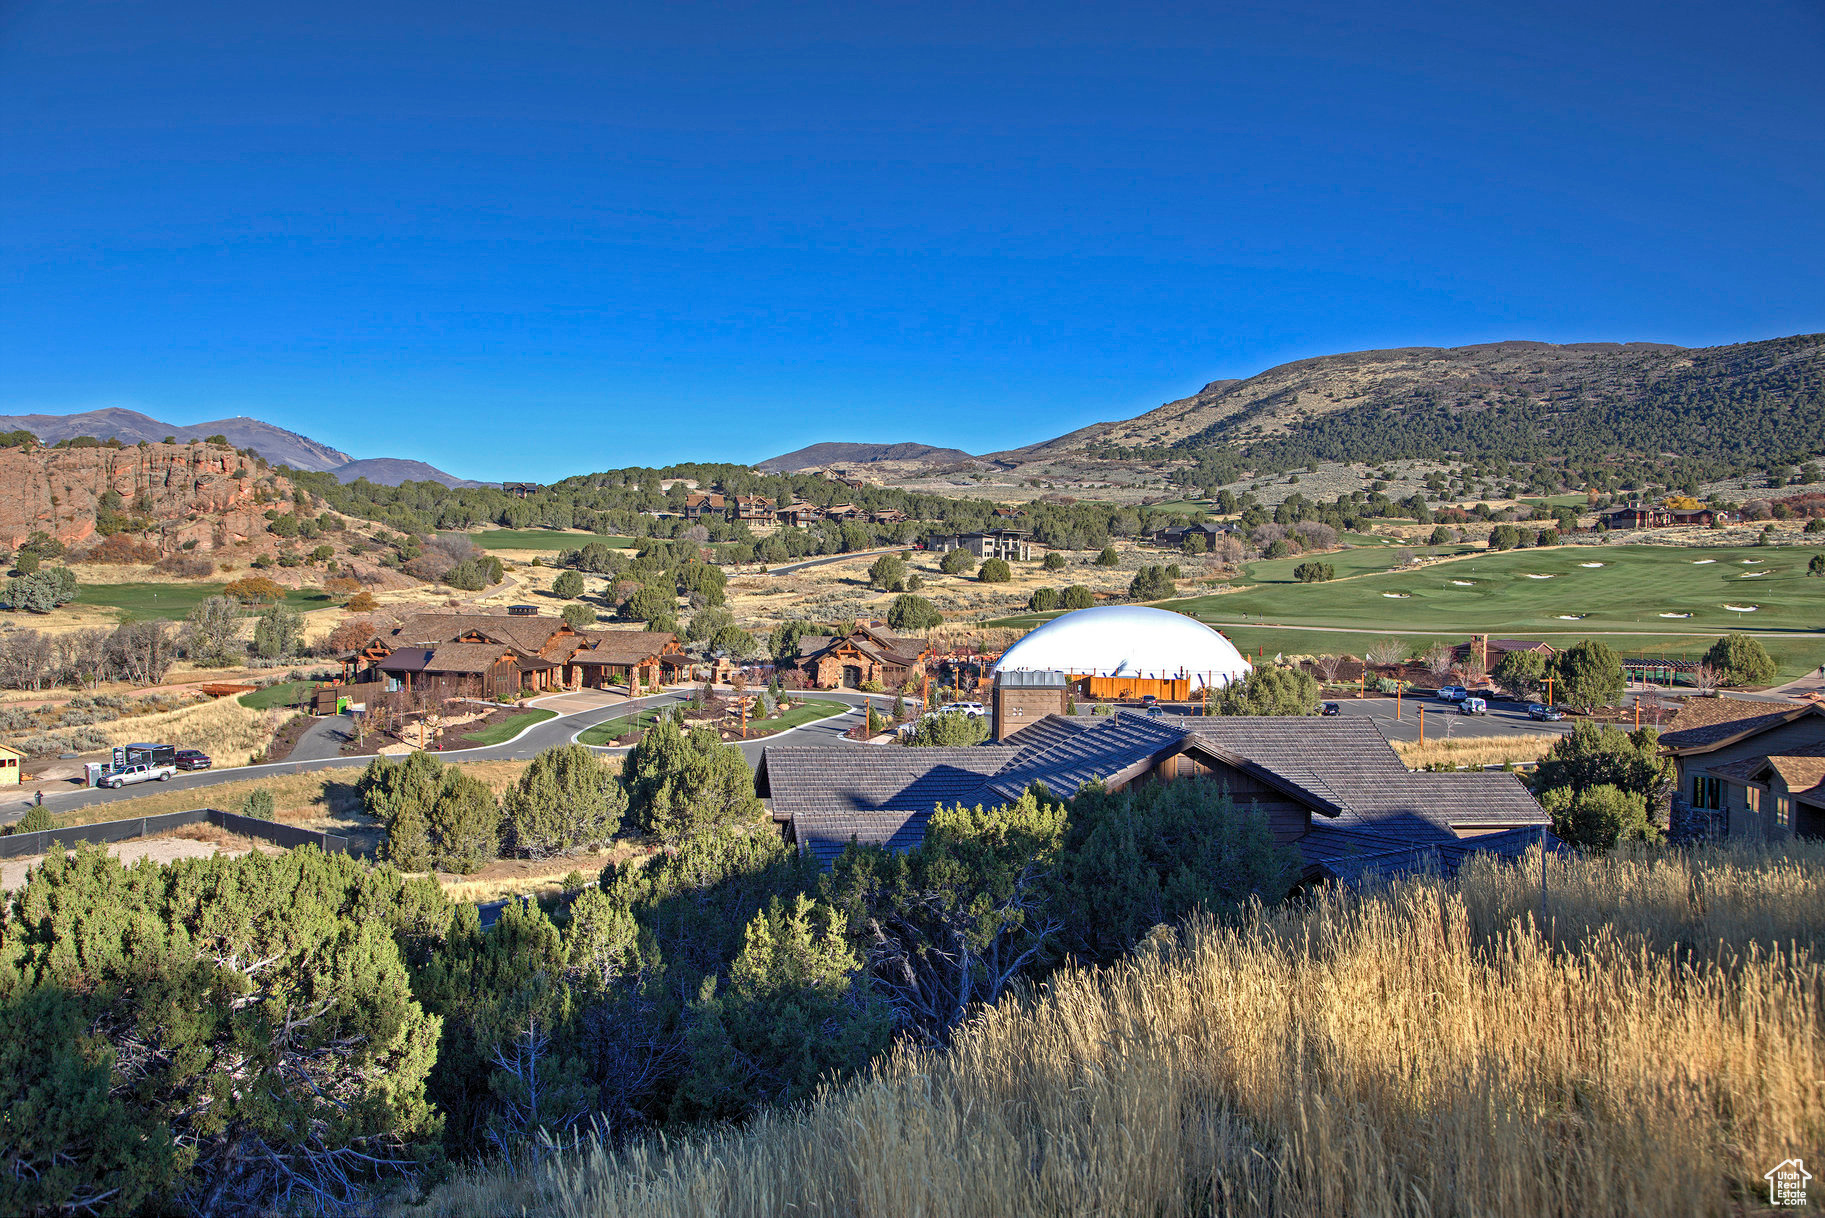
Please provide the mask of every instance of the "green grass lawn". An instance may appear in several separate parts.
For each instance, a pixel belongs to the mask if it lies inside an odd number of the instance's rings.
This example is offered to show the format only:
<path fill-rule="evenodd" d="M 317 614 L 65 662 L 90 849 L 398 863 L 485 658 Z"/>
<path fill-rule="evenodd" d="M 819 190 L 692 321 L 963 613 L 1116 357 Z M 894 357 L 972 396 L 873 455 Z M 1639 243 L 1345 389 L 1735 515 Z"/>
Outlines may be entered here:
<path fill-rule="evenodd" d="M 266 709 L 295 706 L 307 693 L 315 688 L 317 682 L 309 681 L 282 682 L 240 695 L 238 701 L 244 706 L 254 709 Z"/>
<path fill-rule="evenodd" d="M 653 708 L 641 711 L 634 715 L 617 718 L 593 726 L 582 732 L 578 738 L 580 743 L 593 746 L 612 746 L 618 738 L 631 732 L 642 731 L 653 726 L 658 716 L 664 708 Z"/>
<path fill-rule="evenodd" d="M 220 583 L 125 583 L 82 585 L 75 603 L 117 610 L 122 622 L 159 619 L 180 621 L 200 602 L 210 597 L 221 595 L 225 585 Z M 319 590 L 294 590 L 286 596 L 286 604 L 302 611 L 325 608 L 336 603 L 334 598 Z"/>
<path fill-rule="evenodd" d="M 1385 571 L 1397 565 L 1401 547 L 1377 545 L 1362 545 L 1317 555 L 1296 555 L 1278 559 L 1261 559 L 1242 565 L 1242 582 L 1252 584 L 1298 584 L 1293 572 L 1304 562 L 1315 561 L 1331 564 L 1338 578 Z M 1468 552 L 1475 547 L 1460 545 L 1415 548 L 1414 553 L 1435 551 L 1441 555 L 1454 555 Z"/>
<path fill-rule="evenodd" d="M 847 704 L 829 700 L 806 700 L 781 715 L 769 719 L 749 720 L 749 733 L 775 733 L 846 711 Z M 593 746 L 612 746 L 622 736 L 634 731 L 643 731 L 653 725 L 659 715 L 666 712 L 667 708 L 654 708 L 592 726 L 579 736 L 580 743 Z"/>
<path fill-rule="evenodd" d="M 1474 631 L 1500 634 L 1554 632 L 1721 633 L 1731 631 L 1817 631 L 1825 629 L 1825 586 L 1805 573 L 1812 550 L 1796 547 L 1696 548 L 1604 545 L 1485 553 L 1412 571 L 1384 572 L 1324 584 L 1268 583 L 1236 593 L 1179 600 L 1170 605 L 1208 620 L 1422 631 Z M 1355 554 L 1325 556 L 1340 568 Z"/>
<path fill-rule="evenodd" d="M 483 746 L 502 743 L 529 727 L 555 717 L 557 712 L 546 709 L 535 708 L 520 712 L 500 722 L 463 735 L 462 739 Z"/>
<path fill-rule="evenodd" d="M 847 711 L 849 706 L 841 702 L 811 699 L 803 702 L 780 715 L 766 719 L 751 720 L 748 725 L 750 733 L 763 732 L 772 733 L 782 731 Z"/>
<path fill-rule="evenodd" d="M 493 530 L 468 535 L 485 550 L 513 550 L 558 551 L 579 549 L 593 540 L 614 548 L 631 548 L 637 543 L 634 538 L 542 529 L 519 529 L 515 530 Z"/>
<path fill-rule="evenodd" d="M 1373 636 L 1385 635 L 1413 641 L 1461 640 L 1473 633 L 1544 639 L 1556 646 L 1600 636 L 1625 655 L 1699 656 L 1720 634 L 1737 631 L 1755 634 L 1775 659 L 1784 680 L 1825 664 L 1825 638 L 1796 637 L 1825 631 L 1825 582 L 1806 575 L 1812 547 L 1695 548 L 1646 546 L 1600 546 L 1484 553 L 1411 571 L 1371 570 L 1353 579 L 1341 576 L 1387 554 L 1368 548 L 1321 556 L 1338 568 L 1340 579 L 1319 585 L 1284 581 L 1299 559 L 1259 561 L 1245 568 L 1255 586 L 1239 592 L 1178 599 L 1164 604 L 1220 626 L 1247 655 L 1360 653 Z M 990 624 L 1031 628 L 1053 615 L 1025 614 Z M 1754 607 L 1754 612 L 1731 611 L 1723 606 Z"/>

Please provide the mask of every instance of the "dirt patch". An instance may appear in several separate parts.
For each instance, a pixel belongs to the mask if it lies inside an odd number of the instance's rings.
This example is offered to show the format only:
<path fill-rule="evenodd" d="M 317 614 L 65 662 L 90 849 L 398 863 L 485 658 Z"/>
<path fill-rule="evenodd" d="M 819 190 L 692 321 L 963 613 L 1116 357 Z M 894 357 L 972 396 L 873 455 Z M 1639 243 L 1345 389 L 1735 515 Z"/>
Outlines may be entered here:
<path fill-rule="evenodd" d="M 128 865 L 147 859 L 162 864 L 185 858 L 205 858 L 220 854 L 239 856 L 258 849 L 271 853 L 283 853 L 282 847 L 226 833 L 216 827 L 205 824 L 185 827 L 164 835 L 109 844 L 106 848 L 108 853 Z M 0 865 L 0 889 L 13 892 L 23 885 L 30 870 L 43 861 L 43 854 L 4 860 Z"/>

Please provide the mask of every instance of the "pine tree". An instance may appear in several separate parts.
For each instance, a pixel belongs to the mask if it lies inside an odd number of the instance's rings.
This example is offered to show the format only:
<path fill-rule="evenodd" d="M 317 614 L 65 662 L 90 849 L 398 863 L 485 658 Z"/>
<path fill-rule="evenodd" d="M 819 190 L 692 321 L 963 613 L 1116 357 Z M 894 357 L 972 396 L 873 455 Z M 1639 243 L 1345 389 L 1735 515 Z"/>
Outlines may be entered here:
<path fill-rule="evenodd" d="M 746 925 L 742 949 L 728 968 L 728 984 L 718 992 L 708 986 L 686 1013 L 690 1074 L 680 1096 L 680 1114 L 701 1118 L 735 1117 L 762 1103 L 788 1104 L 807 1098 L 821 1082 L 851 1075 L 886 1046 L 893 1022 L 885 1003 L 871 993 L 835 908 L 800 893 L 787 904 L 776 897 Z"/>
<path fill-rule="evenodd" d="M 500 809 L 491 790 L 478 779 L 453 766 L 445 769 L 438 795 L 427 816 L 439 869 L 472 874 L 499 854 Z"/>
<path fill-rule="evenodd" d="M 523 857 L 538 858 L 608 842 L 620 831 L 628 802 L 624 787 L 599 759 L 585 746 L 573 744 L 540 752 L 501 800 L 506 841 L 512 852 Z"/>
<path fill-rule="evenodd" d="M 654 725 L 630 753 L 623 771 L 633 821 L 641 830 L 672 846 L 695 834 L 752 820 L 759 815 L 760 805 L 754 795 L 752 775 L 738 746 L 724 744 L 714 730 L 700 727 L 687 735 L 669 715 Z"/>

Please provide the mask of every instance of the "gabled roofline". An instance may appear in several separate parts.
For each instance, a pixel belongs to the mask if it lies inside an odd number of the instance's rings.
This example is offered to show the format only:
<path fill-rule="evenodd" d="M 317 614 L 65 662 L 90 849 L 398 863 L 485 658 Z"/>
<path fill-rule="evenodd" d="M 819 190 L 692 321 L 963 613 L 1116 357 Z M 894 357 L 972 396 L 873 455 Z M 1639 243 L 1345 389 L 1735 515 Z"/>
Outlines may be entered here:
<path fill-rule="evenodd" d="M 1716 740 L 1689 746 L 1662 745 L 1668 755 L 1681 757 L 1698 755 L 1714 751 L 1799 720 L 1809 714 L 1825 714 L 1825 704 L 1813 703 L 1794 708 L 1777 722 L 1768 722 Z M 1685 730 L 1702 730 L 1700 727 Z M 1767 716 L 1756 716 L 1751 718 L 1764 718 Z M 1777 713 L 1771 710 L 1768 715 Z"/>

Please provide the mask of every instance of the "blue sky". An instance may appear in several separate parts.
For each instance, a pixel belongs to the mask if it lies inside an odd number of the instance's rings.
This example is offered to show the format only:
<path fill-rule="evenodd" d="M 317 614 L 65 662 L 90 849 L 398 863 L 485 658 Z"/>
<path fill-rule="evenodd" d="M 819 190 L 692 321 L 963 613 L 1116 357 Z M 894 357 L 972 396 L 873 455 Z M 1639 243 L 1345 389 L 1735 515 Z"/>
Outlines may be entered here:
<path fill-rule="evenodd" d="M 364 456 L 415 456 L 467 477 L 545 479 L 624 464 L 759 459 L 817 440 L 916 440 L 989 452 L 1149 409 L 1213 380 L 1331 351 L 1518 338 L 1713 343 L 1825 330 L 1825 7 L 1812 0 L 1635 3 L 885 4 L 235 4 L 0 1 L 0 413 L 128 406 L 176 423 L 251 414 Z"/>

